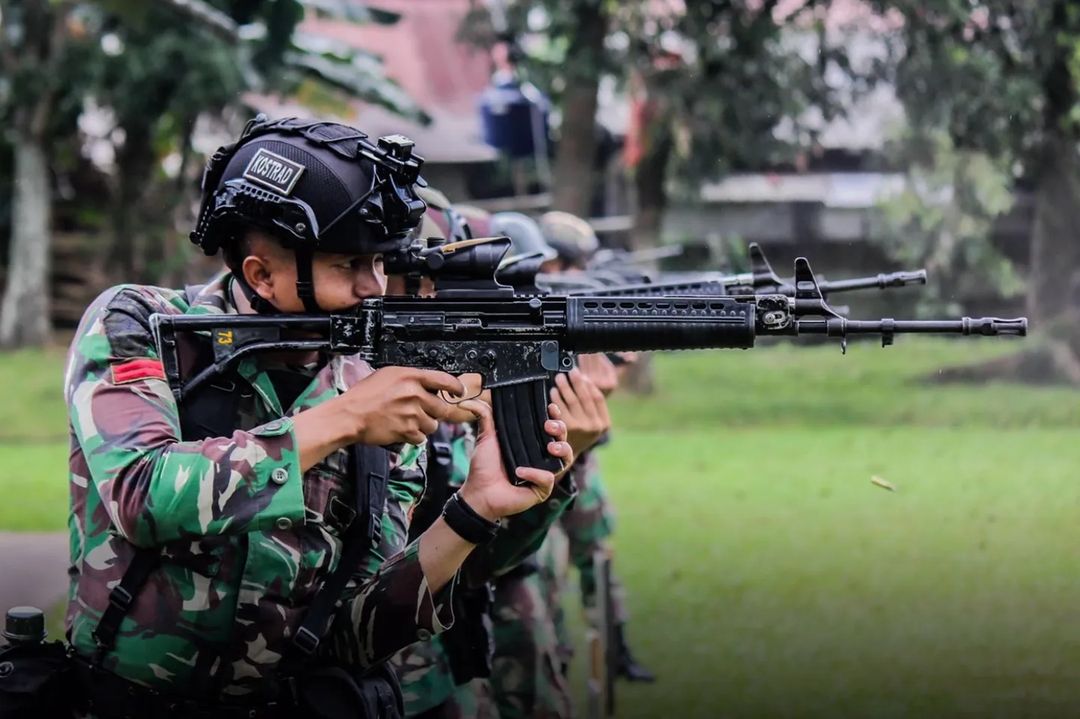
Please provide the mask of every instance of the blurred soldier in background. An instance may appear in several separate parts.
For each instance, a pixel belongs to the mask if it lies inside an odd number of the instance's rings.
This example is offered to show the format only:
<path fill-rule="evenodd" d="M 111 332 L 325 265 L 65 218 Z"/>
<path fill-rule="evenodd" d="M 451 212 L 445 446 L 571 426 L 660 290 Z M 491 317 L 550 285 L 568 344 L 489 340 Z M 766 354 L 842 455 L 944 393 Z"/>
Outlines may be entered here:
<path fill-rule="evenodd" d="M 455 624 L 449 631 L 429 641 L 406 648 L 392 660 L 402 683 L 406 717 L 432 718 L 497 717 L 491 684 L 488 679 L 492 672 L 491 577 L 513 571 L 524 558 L 533 555 L 550 528 L 576 495 L 575 476 L 572 472 L 557 485 L 547 503 L 506 522 L 497 538 L 472 556 L 463 569 L 453 600 Z M 428 439 L 424 495 L 410 518 L 410 536 L 419 536 L 437 515 L 446 497 L 453 493 L 468 475 L 474 441 L 474 430 L 467 412 L 459 416 L 451 414 Z M 506 234 L 520 238 L 522 224 L 473 209 L 467 219 L 439 193 L 426 189 L 417 191 L 429 205 L 418 234 L 425 239 L 458 241 L 475 236 L 477 226 L 493 234 Z M 585 447 L 594 440 L 584 419 L 595 413 L 602 394 L 583 381 L 579 393 L 567 390 L 567 395 L 577 410 L 563 421 L 575 429 L 574 438 Z M 556 647 L 553 633 L 543 649 L 546 665 L 554 666 Z M 387 294 L 400 294 L 406 290 L 401 277 L 390 277 Z M 520 667 L 534 664 L 532 656 L 516 658 Z M 520 215 L 531 224 L 537 240 L 542 243 L 536 223 Z M 470 386 L 469 376 L 462 379 Z"/>
<path fill-rule="evenodd" d="M 497 579 L 493 617 L 495 632 L 495 656 L 492 684 L 501 719 L 524 717 L 564 717 L 573 713 L 567 677 L 573 646 L 567 630 L 562 602 L 571 563 L 579 569 L 583 603 L 589 622 L 596 625 L 596 579 L 592 562 L 595 552 L 611 552 L 608 540 L 615 525 L 594 452 L 582 451 L 572 473 L 579 487 L 579 496 L 551 529 L 537 554 Z M 537 223 L 518 212 L 494 225 L 505 229 L 518 228 L 508 259 L 526 256 L 541 258 L 544 272 L 580 272 L 599 247 L 595 233 L 584 220 L 563 212 L 548 212 Z M 611 427 L 604 397 L 617 387 L 617 370 L 604 355 L 581 355 L 577 370 L 557 377 L 552 399 L 564 414 L 576 418 L 574 436 L 577 447 L 588 449 L 601 441 Z M 634 660 L 625 640 L 626 608 L 621 584 L 613 580 L 613 610 L 615 616 L 619 674 L 632 681 L 654 681 L 654 675 Z M 577 398 L 593 392 L 591 406 L 583 407 Z"/>

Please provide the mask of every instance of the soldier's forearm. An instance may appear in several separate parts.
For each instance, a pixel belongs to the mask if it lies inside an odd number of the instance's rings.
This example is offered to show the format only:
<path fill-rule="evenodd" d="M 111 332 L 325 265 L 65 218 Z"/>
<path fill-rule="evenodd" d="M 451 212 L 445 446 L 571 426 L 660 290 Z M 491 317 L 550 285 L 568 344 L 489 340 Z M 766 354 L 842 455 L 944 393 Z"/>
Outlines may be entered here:
<path fill-rule="evenodd" d="M 300 462 L 300 473 L 305 472 L 330 454 L 349 445 L 355 441 L 356 432 L 350 429 L 355 422 L 354 418 L 337 401 L 331 400 L 315 407 L 299 413 L 294 417 L 293 422 Z"/>
<path fill-rule="evenodd" d="M 448 526 L 440 515 L 421 536 L 419 540 L 419 556 L 421 567 L 431 592 L 438 592 L 452 579 L 476 545 L 465 540 Z"/>

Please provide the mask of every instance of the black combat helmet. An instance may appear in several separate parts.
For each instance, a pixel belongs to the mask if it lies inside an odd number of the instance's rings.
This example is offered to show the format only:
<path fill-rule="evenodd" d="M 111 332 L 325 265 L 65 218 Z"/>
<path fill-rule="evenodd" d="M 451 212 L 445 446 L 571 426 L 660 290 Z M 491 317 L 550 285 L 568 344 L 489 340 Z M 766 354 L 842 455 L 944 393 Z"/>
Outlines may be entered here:
<path fill-rule="evenodd" d="M 424 184 L 419 172 L 423 159 L 412 154 L 412 141 L 400 135 L 383 137 L 372 144 L 363 132 L 343 124 L 289 118 L 270 122 L 262 115 L 249 122 L 237 143 L 220 148 L 207 163 L 202 185 L 203 197 L 197 224 L 190 240 L 211 256 L 223 246 L 236 241 L 253 225 L 267 231 L 296 253 L 298 294 L 309 312 L 319 312 L 312 281 L 311 258 L 315 251 L 349 254 L 374 254 L 396 250 L 407 243 L 409 232 L 419 224 L 426 205 L 416 194 L 414 184 Z M 271 312 L 238 275 L 237 280 L 258 311 Z"/>

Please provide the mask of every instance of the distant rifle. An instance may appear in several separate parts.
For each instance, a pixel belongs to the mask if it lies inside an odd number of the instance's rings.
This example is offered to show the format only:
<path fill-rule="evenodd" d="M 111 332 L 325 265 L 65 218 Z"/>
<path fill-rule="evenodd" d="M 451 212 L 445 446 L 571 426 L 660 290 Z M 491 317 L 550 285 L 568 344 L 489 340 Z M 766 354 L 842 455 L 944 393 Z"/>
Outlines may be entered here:
<path fill-rule="evenodd" d="M 611 557 L 606 549 L 595 551 L 592 558 L 594 574 L 597 582 L 596 625 L 587 631 L 590 651 L 589 676 L 587 682 L 587 716 L 591 719 L 600 719 L 605 716 L 613 716 L 615 711 L 615 692 L 618 669 L 618 661 L 611 578 Z"/>
<path fill-rule="evenodd" d="M 618 676 L 618 657 L 617 624 L 615 619 L 612 574 L 612 565 L 611 554 L 607 551 L 601 551 L 596 559 L 597 603 L 600 612 L 599 627 L 604 639 L 605 689 L 605 708 L 607 716 L 614 716 L 616 705 L 616 680 Z"/>
<path fill-rule="evenodd" d="M 241 359 L 263 352 L 297 351 L 354 354 L 374 367 L 397 366 L 442 370 L 452 374 L 479 373 L 492 395 L 494 416 L 503 459 L 511 479 L 520 466 L 560 470 L 561 464 L 544 451 L 549 439 L 543 429 L 554 375 L 574 367 L 574 352 L 594 353 L 753 347 L 758 337 L 818 334 L 839 339 L 844 347 L 850 335 L 879 334 L 883 345 L 891 344 L 896 334 L 921 333 L 997 336 L 1026 334 L 1027 319 L 966 318 L 955 320 L 849 320 L 835 312 L 825 301 L 807 260 L 799 257 L 795 264 L 794 297 L 781 294 L 689 297 L 520 296 L 490 278 L 487 289 L 452 288 L 440 291 L 438 277 L 434 299 L 388 296 L 365 299 L 354 312 L 328 315 L 152 315 L 151 323 L 168 380 L 178 404 L 210 380 L 233 368 Z M 202 331 L 212 335 L 213 363 L 188 379 L 180 362 L 176 333 Z"/>
<path fill-rule="evenodd" d="M 598 251 L 588 264 L 589 269 L 597 270 L 606 269 L 623 265 L 633 265 L 653 263 L 665 259 L 682 256 L 686 250 L 682 244 L 673 244 L 659 247 L 628 251 L 626 250 L 605 248 Z"/>
<path fill-rule="evenodd" d="M 751 272 L 734 274 L 714 273 L 663 273 L 656 282 L 613 282 L 610 275 L 588 273 L 538 276 L 535 284 L 552 292 L 573 295 L 608 296 L 642 296 L 665 295 L 704 296 L 762 294 L 779 294 L 794 296 L 796 292 L 794 280 L 788 281 L 778 277 L 758 243 L 751 243 L 749 247 L 752 266 Z M 830 281 L 819 278 L 818 284 L 824 298 L 834 293 L 868 289 L 883 289 L 926 284 L 927 274 L 923 268 L 919 270 L 885 273 L 872 276 Z"/>

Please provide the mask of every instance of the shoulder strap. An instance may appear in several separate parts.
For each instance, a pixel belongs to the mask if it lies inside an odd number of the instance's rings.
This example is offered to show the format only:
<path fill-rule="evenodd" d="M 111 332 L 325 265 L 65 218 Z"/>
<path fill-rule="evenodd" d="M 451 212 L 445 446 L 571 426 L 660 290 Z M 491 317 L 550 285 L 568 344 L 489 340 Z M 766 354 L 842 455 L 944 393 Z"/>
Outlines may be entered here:
<path fill-rule="evenodd" d="M 440 515 L 451 493 L 450 483 L 453 473 L 453 450 L 451 429 L 447 424 L 440 422 L 436 431 L 428 436 L 424 494 L 415 509 L 409 525 L 409 542 L 413 541 L 429 528 Z"/>
<path fill-rule="evenodd" d="M 342 598 L 349 581 L 374 543 L 381 539 L 381 522 L 388 491 L 389 453 L 382 448 L 363 445 L 353 445 L 350 450 L 356 484 L 357 515 L 345 533 L 343 553 L 338 565 L 317 592 L 305 617 L 293 638 L 293 645 L 303 655 L 311 656 L 316 651 L 327 632 L 338 601 Z"/>
<path fill-rule="evenodd" d="M 157 548 L 137 548 L 130 564 L 119 582 L 109 593 L 109 604 L 92 634 L 97 646 L 94 658 L 94 663 L 99 664 L 114 646 L 123 619 L 131 608 L 135 598 L 159 562 L 161 551 Z"/>

